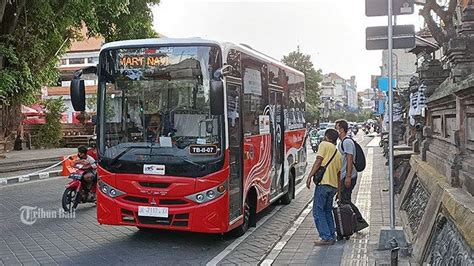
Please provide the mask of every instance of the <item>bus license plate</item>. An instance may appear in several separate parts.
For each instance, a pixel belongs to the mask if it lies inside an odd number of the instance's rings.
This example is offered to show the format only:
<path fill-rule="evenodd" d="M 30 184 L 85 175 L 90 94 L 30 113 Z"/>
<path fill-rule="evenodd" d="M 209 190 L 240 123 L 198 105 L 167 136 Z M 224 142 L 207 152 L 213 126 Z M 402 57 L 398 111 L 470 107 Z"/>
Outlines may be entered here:
<path fill-rule="evenodd" d="M 163 218 L 168 218 L 168 208 L 164 207 L 151 207 L 139 206 L 138 212 L 138 216 L 156 217 Z"/>

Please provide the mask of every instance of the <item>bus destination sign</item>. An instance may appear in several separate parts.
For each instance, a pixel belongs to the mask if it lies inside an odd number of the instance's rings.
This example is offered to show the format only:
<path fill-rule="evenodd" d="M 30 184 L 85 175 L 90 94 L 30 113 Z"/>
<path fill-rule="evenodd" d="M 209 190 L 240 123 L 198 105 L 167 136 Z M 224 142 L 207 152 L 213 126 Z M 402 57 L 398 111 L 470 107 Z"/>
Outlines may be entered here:
<path fill-rule="evenodd" d="M 120 55 L 119 58 L 119 63 L 121 68 L 143 68 L 147 66 L 150 67 L 156 67 L 165 66 L 169 65 L 169 58 L 168 56 L 158 55 Z"/>

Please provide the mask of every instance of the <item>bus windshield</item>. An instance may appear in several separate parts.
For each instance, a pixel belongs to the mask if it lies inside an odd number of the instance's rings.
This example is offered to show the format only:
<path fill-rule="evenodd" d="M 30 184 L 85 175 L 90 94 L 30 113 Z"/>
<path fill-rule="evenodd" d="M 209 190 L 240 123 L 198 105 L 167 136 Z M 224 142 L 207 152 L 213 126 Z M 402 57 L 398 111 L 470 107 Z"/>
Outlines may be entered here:
<path fill-rule="evenodd" d="M 130 162 L 160 164 L 167 166 L 166 174 L 189 175 L 198 172 L 205 172 L 208 163 L 221 157 L 222 145 L 223 117 L 210 114 L 210 79 L 212 74 L 220 65 L 219 48 L 206 46 L 182 46 L 168 47 L 127 48 L 104 51 L 101 56 L 99 93 L 100 97 L 99 106 L 99 150 L 108 168 L 116 168 L 120 170 L 121 162 Z M 143 171 L 138 168 L 134 172 Z"/>

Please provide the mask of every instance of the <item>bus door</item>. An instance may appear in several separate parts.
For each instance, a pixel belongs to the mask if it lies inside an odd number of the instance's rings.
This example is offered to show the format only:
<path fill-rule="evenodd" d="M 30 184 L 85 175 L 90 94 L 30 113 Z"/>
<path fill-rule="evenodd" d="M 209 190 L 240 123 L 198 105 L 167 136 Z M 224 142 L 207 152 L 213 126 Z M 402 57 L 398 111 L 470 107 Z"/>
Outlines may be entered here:
<path fill-rule="evenodd" d="M 270 118 L 270 130 L 272 141 L 271 139 L 272 147 L 271 146 L 272 154 L 272 161 L 271 176 L 272 180 L 271 189 L 271 197 L 277 196 L 279 194 L 283 191 L 283 175 L 284 171 L 283 167 L 284 149 L 284 138 L 283 103 L 283 92 L 278 90 L 274 90 L 270 89 L 269 92 Z"/>
<path fill-rule="evenodd" d="M 228 187 L 229 195 L 229 220 L 231 223 L 242 215 L 243 190 L 242 165 L 242 128 L 240 116 L 241 96 L 241 84 L 227 83 L 226 89 L 227 99 L 227 112 L 230 158 L 230 166 L 229 189 Z"/>

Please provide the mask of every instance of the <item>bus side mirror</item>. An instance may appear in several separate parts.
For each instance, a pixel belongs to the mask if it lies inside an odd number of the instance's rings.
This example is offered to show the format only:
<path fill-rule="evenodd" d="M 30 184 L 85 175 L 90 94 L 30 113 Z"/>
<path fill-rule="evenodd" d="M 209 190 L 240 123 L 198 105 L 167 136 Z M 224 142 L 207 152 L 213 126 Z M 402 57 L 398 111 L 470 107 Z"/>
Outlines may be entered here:
<path fill-rule="evenodd" d="M 71 100 L 73 107 L 75 111 L 85 111 L 85 87 L 84 80 L 75 77 L 71 82 L 70 89 Z"/>
<path fill-rule="evenodd" d="M 223 81 L 221 80 L 216 80 L 212 79 L 211 81 L 210 96 L 210 102 L 211 106 L 210 107 L 211 115 L 223 115 L 224 113 L 224 94 Z"/>

